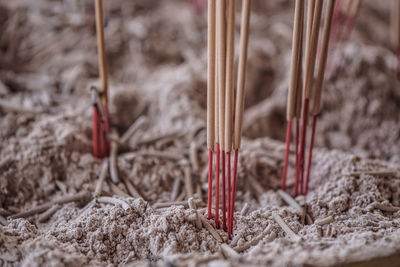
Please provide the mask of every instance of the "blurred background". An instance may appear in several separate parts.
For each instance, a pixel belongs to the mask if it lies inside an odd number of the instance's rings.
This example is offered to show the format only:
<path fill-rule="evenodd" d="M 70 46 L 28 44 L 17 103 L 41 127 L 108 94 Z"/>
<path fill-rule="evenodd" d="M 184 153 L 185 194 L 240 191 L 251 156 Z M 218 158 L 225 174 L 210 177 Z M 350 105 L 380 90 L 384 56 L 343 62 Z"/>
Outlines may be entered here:
<path fill-rule="evenodd" d="M 90 103 L 89 84 L 99 84 L 95 30 L 94 1 L 62 0 L 16 0 L 12 1 L 0 0 L 0 94 L 1 98 L 0 115 L 0 137 L 2 141 L 26 137 L 37 122 L 41 120 L 40 116 L 21 117 L 7 111 L 17 107 L 24 114 L 58 114 L 75 110 L 83 110 L 83 116 L 76 121 L 82 124 L 86 138 L 90 140 Z M 105 35 L 110 77 L 111 110 L 112 124 L 122 134 L 138 116 L 146 112 L 156 125 L 163 110 L 171 106 L 173 102 L 155 100 L 155 95 L 160 96 L 163 87 L 184 87 L 184 93 L 198 108 L 194 112 L 205 121 L 206 85 L 206 29 L 207 3 L 203 0 L 137 0 L 133 1 L 104 1 Z M 331 67 L 328 71 L 323 107 L 316 140 L 317 146 L 350 151 L 362 156 L 400 162 L 400 85 L 395 75 L 396 57 L 392 51 L 390 40 L 390 19 L 391 1 L 363 0 L 349 40 L 337 47 L 334 53 L 329 55 Z M 285 113 L 292 31 L 294 0 L 259 1 L 253 0 L 252 7 L 246 91 L 246 106 L 244 134 L 248 138 L 268 137 L 284 141 Z M 236 50 L 238 46 L 241 1 L 237 1 Z M 79 150 L 90 151 L 89 144 L 80 146 Z M 3 141 L 0 148 L 4 148 L 7 144 Z M 188 80 L 182 83 L 183 76 Z"/>

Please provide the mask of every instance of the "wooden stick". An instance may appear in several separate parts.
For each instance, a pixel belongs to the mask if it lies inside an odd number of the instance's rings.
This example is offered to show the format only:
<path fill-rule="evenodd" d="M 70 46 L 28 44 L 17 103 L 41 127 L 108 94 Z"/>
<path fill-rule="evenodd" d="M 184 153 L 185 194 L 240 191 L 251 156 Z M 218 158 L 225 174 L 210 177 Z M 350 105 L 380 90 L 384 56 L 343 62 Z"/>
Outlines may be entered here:
<path fill-rule="evenodd" d="M 234 84 L 234 67 L 235 45 L 235 0 L 228 0 L 228 7 L 227 30 L 227 44 L 226 61 L 225 100 L 225 131 L 224 135 L 225 141 L 225 152 L 230 152 L 232 148 L 232 133 L 233 111 L 233 104 Z"/>
<path fill-rule="evenodd" d="M 94 197 L 96 198 L 100 196 L 102 191 L 103 185 L 104 182 L 107 176 L 109 164 L 107 163 L 109 162 L 107 158 L 105 161 L 104 159 L 102 166 L 99 177 L 98 182 L 95 189 L 94 193 Z"/>
<path fill-rule="evenodd" d="M 362 175 L 380 176 L 394 176 L 396 175 L 396 171 L 392 170 L 379 170 L 375 171 L 363 171 L 353 172 L 345 174 L 343 175 L 348 176 L 353 176 L 358 177 Z"/>
<path fill-rule="evenodd" d="M 39 216 L 38 221 L 41 223 L 43 223 L 49 220 L 61 207 L 61 205 L 60 204 L 56 204 L 50 208 Z"/>
<path fill-rule="evenodd" d="M 29 217 L 38 213 L 44 212 L 45 211 L 50 208 L 54 205 L 59 204 L 64 204 L 66 203 L 80 201 L 85 200 L 89 200 L 91 197 L 90 193 L 86 191 L 72 195 L 66 196 L 64 196 L 58 199 L 38 206 L 30 210 L 26 211 L 10 216 L 12 219 Z"/>
<path fill-rule="evenodd" d="M 123 176 L 122 179 L 129 193 L 132 197 L 139 198 L 144 198 L 139 192 L 137 189 L 131 182 L 127 177 Z"/>
<path fill-rule="evenodd" d="M 299 77 L 298 73 L 301 66 L 301 62 L 299 62 L 300 55 L 301 51 L 301 44 L 302 26 L 303 22 L 302 20 L 303 16 L 302 15 L 304 7 L 304 2 L 305 1 L 301 0 L 296 1 L 294 22 L 294 26 L 292 42 L 292 54 L 291 61 L 290 80 L 288 96 L 287 101 L 287 121 L 292 121 L 296 114 L 296 97 L 298 86 L 299 81 Z"/>
<path fill-rule="evenodd" d="M 102 0 L 95 0 L 95 11 L 96 23 L 97 43 L 98 49 L 99 69 L 102 86 L 102 94 L 103 104 L 107 105 L 108 101 L 108 83 L 107 64 L 105 52 L 106 50 L 104 34 L 103 10 L 103 4 Z"/>
<path fill-rule="evenodd" d="M 318 40 L 322 9 L 323 1 L 316 1 L 315 8 L 312 17 L 312 27 L 311 34 L 307 43 L 307 47 L 306 63 L 304 92 L 303 99 L 309 99 L 311 94 L 312 80 L 314 75 L 315 63 L 316 53 Z M 309 29 L 309 25 L 307 25 L 307 32 Z M 309 4 L 315 1 L 311 0 Z M 307 113 L 302 115 L 307 116 Z M 307 15 L 310 16 L 310 13 Z M 310 18 L 309 19 L 310 22 Z"/>
<path fill-rule="evenodd" d="M 223 152 L 225 149 L 224 131 L 225 127 L 225 83 L 226 61 L 226 26 L 225 19 L 226 5 L 225 0 L 218 0 L 217 3 L 217 39 L 217 44 L 218 76 L 218 100 L 219 104 L 218 108 L 219 124 L 219 138 L 220 148 Z"/>
<path fill-rule="evenodd" d="M 320 219 L 317 220 L 313 223 L 320 226 L 322 226 L 328 224 L 332 222 L 333 222 L 333 217 L 331 216 L 327 216 L 327 217 Z"/>
<path fill-rule="evenodd" d="M 125 201 L 112 197 L 103 196 L 96 199 L 96 201 L 100 203 L 116 205 L 116 206 L 120 205 L 124 210 L 128 210 L 129 208 L 129 206 Z"/>
<path fill-rule="evenodd" d="M 121 144 L 126 144 L 133 135 L 141 128 L 148 124 L 148 118 L 145 116 L 140 116 L 128 129 L 122 136 L 120 139 Z"/>
<path fill-rule="evenodd" d="M 242 208 L 241 212 L 240 213 L 241 216 L 246 216 L 248 212 L 249 208 L 248 202 L 247 204 L 246 202 Z"/>
<path fill-rule="evenodd" d="M 199 215 L 198 212 L 196 203 L 194 201 L 193 197 L 190 197 L 188 200 L 188 204 L 190 209 L 191 209 L 195 212 L 196 220 L 196 226 L 200 231 L 202 228 L 202 223 Z"/>
<path fill-rule="evenodd" d="M 236 250 L 232 249 L 231 247 L 224 243 L 225 244 L 221 244 L 220 246 L 222 254 L 224 255 L 226 259 L 230 259 L 239 257 L 239 255 Z M 232 1 L 234 0 L 229 0 Z"/>
<path fill-rule="evenodd" d="M 116 195 L 124 197 L 131 197 L 130 195 L 117 186 L 117 185 L 110 181 L 111 182 L 108 182 L 109 187 L 110 187 L 112 192 Z"/>
<path fill-rule="evenodd" d="M 249 30 L 250 12 L 250 8 L 251 0 L 242 0 L 242 18 L 241 23 L 240 44 L 239 59 L 238 68 L 237 89 L 235 111 L 234 136 L 234 148 L 235 150 L 240 148 L 242 131 L 243 117 L 245 94 L 245 87 L 246 69 L 247 53 Z"/>
<path fill-rule="evenodd" d="M 113 140 L 111 140 L 111 146 L 110 165 L 110 176 L 112 181 L 116 184 L 120 181 L 118 171 L 118 161 L 117 157 L 118 151 L 118 143 Z"/>
<path fill-rule="evenodd" d="M 295 111 L 295 116 L 298 121 L 301 117 L 302 104 L 303 88 L 303 57 L 304 51 L 303 53 L 304 44 L 303 46 L 304 36 L 304 3 L 303 5 L 301 15 L 300 32 L 299 51 L 297 65 L 298 63 L 297 78 L 296 98 Z"/>
<path fill-rule="evenodd" d="M 198 156 L 197 154 L 198 150 L 197 146 L 195 142 L 191 142 L 190 145 L 189 152 L 189 156 L 190 162 L 194 172 L 197 172 L 199 169 L 199 163 Z"/>
<path fill-rule="evenodd" d="M 188 206 L 188 201 L 176 201 L 172 202 L 161 202 L 155 203 L 153 204 L 153 208 L 156 209 L 167 208 L 173 206 L 183 206 L 187 208 Z M 196 205 L 200 205 L 201 203 L 201 201 L 197 199 L 194 199 Z"/>
<path fill-rule="evenodd" d="M 160 158 L 168 160 L 177 161 L 182 159 L 182 157 L 172 153 L 168 152 L 158 151 L 153 150 L 151 151 L 143 151 L 128 153 L 124 154 L 124 157 L 129 160 L 131 160 L 137 157 L 151 157 Z"/>
<path fill-rule="evenodd" d="M 276 212 L 272 212 L 272 215 L 274 219 L 277 223 L 287 235 L 291 240 L 296 241 L 300 240 L 300 237 L 292 231 L 289 227 L 283 220 Z"/>
<path fill-rule="evenodd" d="M 222 243 L 223 241 L 219 234 L 218 233 L 215 229 L 207 220 L 208 219 L 206 219 L 201 216 L 200 216 L 202 223 L 204 226 L 218 242 Z"/>
<path fill-rule="evenodd" d="M 209 0 L 208 3 L 208 68 L 207 91 L 207 147 L 212 150 L 214 150 L 215 136 L 215 128 L 214 130 L 215 122 L 215 82 L 216 78 L 215 71 L 216 68 L 215 63 L 215 51 L 216 47 L 215 42 L 216 32 L 216 4 L 215 0 Z"/>
<path fill-rule="evenodd" d="M 326 14 L 325 22 L 323 31 L 322 48 L 320 56 L 318 73 L 316 82 L 315 87 L 315 91 L 313 111 L 313 115 L 319 114 L 321 105 L 322 93 L 323 84 L 326 66 L 327 60 L 330 37 L 332 21 L 335 4 L 335 0 L 329 0 L 327 9 Z"/>
<path fill-rule="evenodd" d="M 170 196 L 171 201 L 177 200 L 176 199 L 177 197 L 179 192 L 181 180 L 179 177 L 175 177 L 174 183 L 172 189 L 171 194 L 171 198 Z"/>
<path fill-rule="evenodd" d="M 185 179 L 185 188 L 186 186 L 187 195 L 189 198 L 193 198 L 193 192 L 192 175 L 191 168 L 189 164 L 187 164 L 184 169 Z"/>
<path fill-rule="evenodd" d="M 302 208 L 297 202 L 294 198 L 285 192 L 281 190 L 278 190 L 278 194 L 286 203 L 297 211 L 301 212 L 302 210 Z"/>
<path fill-rule="evenodd" d="M 269 224 L 264 231 L 249 242 L 246 244 L 240 247 L 235 248 L 235 251 L 240 252 L 242 252 L 253 246 L 257 245 L 257 243 L 263 239 L 267 234 L 271 232 L 272 228 L 272 224 Z"/>

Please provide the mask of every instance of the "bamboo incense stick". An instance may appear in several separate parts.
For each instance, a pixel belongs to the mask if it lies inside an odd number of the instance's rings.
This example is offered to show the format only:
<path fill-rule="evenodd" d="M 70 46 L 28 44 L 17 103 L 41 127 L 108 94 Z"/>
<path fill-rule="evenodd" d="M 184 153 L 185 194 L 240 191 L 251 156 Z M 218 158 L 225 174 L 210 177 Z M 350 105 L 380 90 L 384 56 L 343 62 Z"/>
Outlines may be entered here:
<path fill-rule="evenodd" d="M 286 186 L 287 170 L 288 167 L 289 153 L 291 134 L 292 119 L 296 116 L 296 97 L 298 86 L 298 73 L 299 65 L 300 43 L 301 39 L 300 36 L 302 32 L 301 30 L 303 6 L 304 6 L 304 0 L 300 0 L 296 1 L 294 22 L 294 26 L 292 42 L 292 51 L 291 64 L 290 81 L 288 94 L 287 105 L 287 123 L 286 146 L 284 164 L 282 179 L 282 190 L 285 190 Z"/>
<path fill-rule="evenodd" d="M 227 45 L 226 68 L 226 77 L 225 86 L 226 84 L 225 93 L 226 93 L 225 100 L 225 134 L 224 132 L 227 169 L 226 167 L 227 175 L 227 203 L 228 218 L 230 217 L 231 185 L 231 168 L 230 163 L 231 159 L 232 139 L 233 105 L 234 83 L 234 68 L 235 46 L 235 0 L 228 0 L 227 34 Z M 225 230 L 226 228 L 225 216 L 226 210 L 226 202 L 225 191 L 223 191 L 223 223 Z M 228 229 L 229 225 L 230 220 L 228 220 Z M 223 185 L 223 190 L 225 190 L 225 186 Z M 228 235 L 230 239 L 230 234 L 228 231 Z"/>
<path fill-rule="evenodd" d="M 295 191 L 299 183 L 302 185 L 304 166 L 305 143 L 306 139 L 307 129 L 308 107 L 312 86 L 312 81 L 314 74 L 316 51 L 318 40 L 322 8 L 323 1 L 317 1 L 315 5 L 315 11 L 310 7 L 308 11 L 308 16 L 313 16 L 313 19 L 308 18 L 308 21 L 312 21 L 312 26 L 307 25 L 306 52 L 306 62 L 303 101 L 303 109 L 302 128 L 300 138 L 300 149 L 298 157 L 299 157 L 296 168 Z M 301 192 L 302 194 L 305 187 L 301 186 Z M 310 27 L 312 27 L 310 35 L 308 32 Z M 310 6 L 311 5 L 313 1 L 310 1 Z"/>
<path fill-rule="evenodd" d="M 209 150 L 208 178 L 208 219 L 211 219 L 212 197 L 212 173 L 213 155 L 215 139 L 215 83 L 215 56 L 216 18 L 216 4 L 215 0 L 209 0 L 208 3 L 208 69 L 207 92 L 207 146 Z"/>
<path fill-rule="evenodd" d="M 312 152 L 314 144 L 315 131 L 316 127 L 317 119 L 317 115 L 320 113 L 323 84 L 327 59 L 332 21 L 333 13 L 335 4 L 335 0 L 328 0 L 328 4 L 323 32 L 322 47 L 319 63 L 319 67 L 315 87 L 315 91 L 313 111 L 313 117 L 312 132 L 309 151 L 308 156 L 308 164 L 306 177 L 305 184 L 304 194 L 307 194 L 311 168 Z"/>
<path fill-rule="evenodd" d="M 229 232 L 231 235 L 233 224 L 233 217 L 235 198 L 236 185 L 237 173 L 238 151 L 240 147 L 241 143 L 242 128 L 243 120 L 244 102 L 245 96 L 244 91 L 246 72 L 247 51 L 248 45 L 249 28 L 250 14 L 250 8 L 251 0 L 242 0 L 242 13 L 241 24 L 239 56 L 238 70 L 237 85 L 237 90 L 235 110 L 234 137 L 234 142 L 233 147 L 235 151 L 234 162 L 233 176 L 231 197 L 230 216 L 229 221 L 230 227 Z"/>
<path fill-rule="evenodd" d="M 94 136 L 93 144 L 94 148 L 94 153 L 96 157 L 104 157 L 109 155 L 110 151 L 110 143 L 106 136 L 110 131 L 109 123 L 108 104 L 108 82 L 107 65 L 105 51 L 104 27 L 103 18 L 103 4 L 102 0 L 95 0 L 95 7 L 96 27 L 97 43 L 98 51 L 99 69 L 102 87 L 101 100 L 100 102 L 103 106 L 104 118 L 104 122 L 99 124 L 101 126 L 94 126 L 94 132 L 100 128 L 100 134 L 97 140 Z M 97 115 L 95 109 L 93 112 L 93 122 L 95 123 Z"/>
<path fill-rule="evenodd" d="M 222 155 L 224 155 L 224 133 L 225 93 L 225 61 L 226 51 L 225 47 L 226 43 L 225 34 L 225 0 L 221 0 L 217 1 L 216 10 L 217 15 L 216 19 L 217 31 L 217 39 L 216 37 L 217 45 L 217 76 L 218 86 L 217 90 L 218 100 L 218 109 L 216 109 L 218 120 L 218 140 L 217 144 L 216 175 L 216 184 L 215 217 L 215 222 L 216 228 L 219 228 L 219 194 L 220 174 L 219 172 L 221 166 L 224 173 L 224 166 L 220 165 L 220 150 L 222 150 Z"/>
<path fill-rule="evenodd" d="M 108 104 L 108 86 L 107 65 L 105 53 L 106 48 L 105 45 L 104 31 L 103 6 L 103 0 L 95 0 L 95 7 L 96 27 L 97 39 L 98 51 L 99 69 L 102 86 L 102 97 L 104 104 Z"/>

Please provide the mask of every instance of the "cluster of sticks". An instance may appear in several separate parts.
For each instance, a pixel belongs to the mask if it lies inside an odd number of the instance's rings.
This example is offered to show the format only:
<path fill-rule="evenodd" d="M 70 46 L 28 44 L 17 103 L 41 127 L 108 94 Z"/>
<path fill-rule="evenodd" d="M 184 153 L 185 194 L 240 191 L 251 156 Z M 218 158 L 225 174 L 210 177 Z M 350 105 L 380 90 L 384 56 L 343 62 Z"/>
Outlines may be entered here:
<path fill-rule="evenodd" d="M 105 52 L 104 23 L 103 25 L 103 5 L 102 0 L 95 0 L 95 6 L 96 28 L 98 50 L 99 66 L 100 77 L 101 79 L 102 90 L 100 91 L 93 87 L 91 88 L 92 94 L 93 116 L 93 150 L 94 156 L 100 158 L 107 157 L 110 153 L 110 143 L 108 137 L 110 133 L 110 129 L 108 107 L 108 81 L 107 64 Z"/>
<path fill-rule="evenodd" d="M 307 26 L 304 39 L 305 0 L 297 0 L 295 8 L 294 26 L 293 33 L 290 78 L 287 107 L 287 124 L 286 147 L 282 180 L 282 190 L 286 190 L 286 182 L 288 166 L 289 152 L 292 128 L 292 121 L 296 119 L 295 142 L 295 151 L 296 159 L 295 180 L 294 195 L 303 194 L 307 194 L 312 160 L 312 154 L 317 118 L 320 111 L 324 76 L 327 59 L 333 12 L 334 12 L 335 0 L 328 0 L 325 16 L 325 21 L 322 36 L 322 42 L 315 85 L 313 82 L 316 63 L 317 46 L 318 42 L 323 6 L 324 1 L 318 0 L 309 0 L 307 8 Z M 305 151 L 310 98 L 313 86 L 315 86 L 313 105 L 313 118 L 311 140 L 308 155 L 308 163 L 306 176 L 304 180 L 305 159 Z M 305 38 L 305 57 L 304 78 L 303 75 L 303 41 Z M 299 137 L 300 125 L 301 119 L 301 132 Z"/>
<path fill-rule="evenodd" d="M 237 81 L 236 98 L 234 87 L 235 39 L 235 0 L 208 0 L 208 68 L 207 101 L 207 144 L 209 151 L 208 203 L 208 219 L 212 219 L 212 213 L 213 153 L 216 148 L 215 196 L 215 213 L 214 217 L 216 226 L 219 229 L 220 177 L 220 167 L 222 176 L 222 228 L 227 231 L 230 238 L 232 232 L 236 185 L 238 153 L 241 143 L 242 125 L 244 105 L 244 93 L 250 13 L 250 0 L 242 0 L 242 11 Z M 234 164 L 231 185 L 231 153 L 234 149 Z M 223 161 L 220 166 L 220 157 Z M 225 167 L 225 155 L 226 157 L 226 170 Z"/>

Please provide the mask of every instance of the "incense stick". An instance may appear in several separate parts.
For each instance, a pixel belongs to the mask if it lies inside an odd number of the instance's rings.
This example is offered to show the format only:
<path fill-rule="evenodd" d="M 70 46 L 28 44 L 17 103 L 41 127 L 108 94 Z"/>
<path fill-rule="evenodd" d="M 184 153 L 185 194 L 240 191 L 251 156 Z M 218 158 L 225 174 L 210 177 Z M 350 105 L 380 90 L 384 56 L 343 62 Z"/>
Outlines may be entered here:
<path fill-rule="evenodd" d="M 287 171 L 288 165 L 291 134 L 292 119 L 296 116 L 296 94 L 299 95 L 298 88 L 298 77 L 299 79 L 298 71 L 301 66 L 299 61 L 300 47 L 301 49 L 300 43 L 302 39 L 301 37 L 302 17 L 304 2 L 303 0 L 298 0 L 300 1 L 296 1 L 294 22 L 294 26 L 292 42 L 292 53 L 291 62 L 290 81 L 288 93 L 287 106 L 287 122 L 286 145 L 283 174 L 282 175 L 282 190 L 285 190 L 286 186 Z"/>
<path fill-rule="evenodd" d="M 208 218 L 211 219 L 212 187 L 212 172 L 213 154 L 215 139 L 215 84 L 216 77 L 215 76 L 215 48 L 216 26 L 216 4 L 215 0 L 209 0 L 208 3 L 208 68 L 207 91 L 207 146 L 209 150 L 208 189 Z"/>
<path fill-rule="evenodd" d="M 230 163 L 231 159 L 232 139 L 233 110 L 234 90 L 234 67 L 235 45 L 235 0 L 228 0 L 228 7 L 227 30 L 227 44 L 226 69 L 225 94 L 226 92 L 225 101 L 225 131 L 224 135 L 225 141 L 225 147 L 227 167 L 226 169 L 227 171 L 226 180 L 227 186 L 226 190 L 227 194 L 227 201 L 225 194 L 225 178 L 223 181 L 223 222 L 225 230 L 226 228 L 225 215 L 230 219 L 231 191 L 231 168 Z M 230 221 L 228 218 L 228 224 L 227 228 L 229 228 Z M 228 236 L 230 239 L 230 234 L 228 231 Z M 227 209 L 227 216 L 226 213 L 226 207 Z M 226 205 L 226 200 L 227 202 L 227 208 Z"/>
<path fill-rule="evenodd" d="M 309 153 L 307 172 L 306 176 L 304 194 L 307 194 L 310 175 L 312 155 L 312 149 L 313 151 L 315 133 L 317 120 L 317 115 L 319 114 L 321 106 L 322 92 L 328 53 L 329 44 L 331 29 L 333 13 L 335 4 L 335 0 L 329 0 L 328 4 L 323 32 L 322 48 L 319 63 L 319 67 L 315 87 L 315 91 L 313 111 L 313 117 L 312 132 L 310 144 Z"/>
<path fill-rule="evenodd" d="M 233 232 L 232 231 L 233 225 L 233 218 L 235 198 L 236 186 L 237 173 L 238 151 L 240 147 L 241 143 L 242 128 L 243 120 L 244 102 L 245 96 L 244 91 L 246 72 L 247 51 L 248 43 L 249 30 L 250 12 L 250 8 L 251 0 L 242 0 L 242 14 L 241 25 L 239 55 L 238 71 L 237 84 L 237 90 L 235 110 L 234 137 L 234 142 L 233 147 L 235 151 L 233 176 L 231 198 L 230 215 L 229 222 L 230 226 L 229 233 Z"/>
<path fill-rule="evenodd" d="M 301 193 L 303 193 L 304 187 L 302 182 L 303 178 L 305 146 L 307 130 L 308 107 L 312 86 L 312 80 L 314 73 L 316 53 L 316 48 L 318 41 L 319 32 L 323 1 L 317 1 L 313 9 L 312 5 L 314 1 L 310 0 L 309 5 L 308 16 L 312 16 L 313 18 L 308 17 L 308 22 L 312 23 L 312 25 L 308 24 L 307 26 L 306 47 L 306 60 L 305 77 L 304 84 L 303 105 L 303 109 L 302 128 L 300 138 L 300 150 L 298 155 L 299 159 L 296 166 L 296 172 L 295 193 L 299 182 L 301 186 Z"/>
<path fill-rule="evenodd" d="M 103 0 L 95 0 L 95 8 L 96 26 L 98 53 L 99 69 L 102 86 L 102 97 L 104 104 L 108 104 L 108 86 L 107 65 L 105 53 L 106 48 L 105 43 L 104 33 L 103 4 Z"/>

